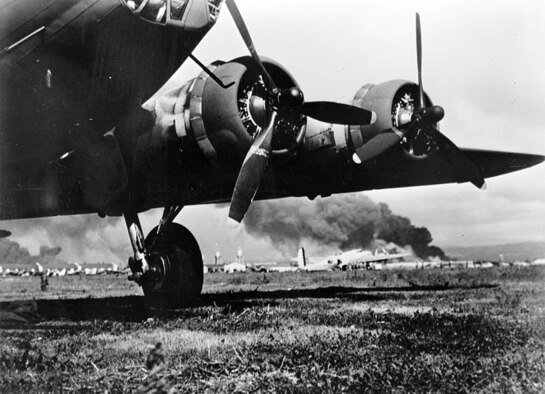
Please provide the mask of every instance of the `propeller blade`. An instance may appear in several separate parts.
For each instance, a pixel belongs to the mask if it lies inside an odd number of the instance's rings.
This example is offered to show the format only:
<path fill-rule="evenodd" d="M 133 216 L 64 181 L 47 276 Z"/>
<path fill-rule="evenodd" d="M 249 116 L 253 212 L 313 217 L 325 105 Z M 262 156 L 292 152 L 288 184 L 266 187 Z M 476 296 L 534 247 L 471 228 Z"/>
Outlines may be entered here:
<path fill-rule="evenodd" d="M 363 162 L 367 161 L 377 156 L 401 141 L 401 136 L 397 134 L 391 130 L 378 134 L 365 143 L 360 147 L 356 150 L 355 157 L 353 156 L 354 161 L 359 164 Z M 357 159 L 356 161 L 356 156 L 360 161 L 359 163 Z"/>
<path fill-rule="evenodd" d="M 413 116 L 413 127 L 417 127 L 434 139 L 447 159 L 458 173 L 462 174 L 463 179 L 468 180 L 477 187 L 482 189 L 486 189 L 486 184 L 481 172 L 464 154 L 454 143 L 443 134 L 438 131 L 431 123 L 438 123 L 444 116 L 444 111 L 442 107 L 436 106 L 425 108 L 425 100 L 422 79 L 422 39 L 420 17 L 416 12 L 416 35 L 417 57 L 418 80 L 419 90 L 419 107 Z"/>
<path fill-rule="evenodd" d="M 374 123 L 376 120 L 376 115 L 374 112 L 354 106 L 345 104 L 323 101 L 317 101 L 313 102 L 306 102 L 302 104 L 301 111 L 303 114 L 313 118 L 324 122 L 345 125 L 368 125 Z"/>
<path fill-rule="evenodd" d="M 419 100 L 420 108 L 424 108 L 425 106 L 424 93 L 422 81 L 422 45 L 421 32 L 420 17 L 418 13 L 416 13 L 416 30 L 417 52 L 417 61 L 418 73 L 419 95 Z"/>
<path fill-rule="evenodd" d="M 254 45 L 249 32 L 237 6 L 234 0 L 226 0 L 225 2 L 242 37 L 254 61 L 260 70 L 266 81 L 270 90 L 275 90 L 277 87 L 272 78 L 268 72 L 265 68 L 257 52 Z"/>
<path fill-rule="evenodd" d="M 441 151 L 445 153 L 448 160 L 452 164 L 456 171 L 460 173 L 464 179 L 468 180 L 477 187 L 481 189 L 486 189 L 486 184 L 481 172 L 466 156 L 452 141 L 434 127 L 429 126 L 423 129 L 427 133 L 432 136 L 441 148 Z"/>
<path fill-rule="evenodd" d="M 254 198 L 266 169 L 271 151 L 271 147 L 273 132 L 276 124 L 277 112 L 273 111 L 267 126 L 254 141 L 245 158 L 238 176 L 235 186 L 230 206 L 229 217 L 239 223 L 241 222 L 251 203 Z"/>

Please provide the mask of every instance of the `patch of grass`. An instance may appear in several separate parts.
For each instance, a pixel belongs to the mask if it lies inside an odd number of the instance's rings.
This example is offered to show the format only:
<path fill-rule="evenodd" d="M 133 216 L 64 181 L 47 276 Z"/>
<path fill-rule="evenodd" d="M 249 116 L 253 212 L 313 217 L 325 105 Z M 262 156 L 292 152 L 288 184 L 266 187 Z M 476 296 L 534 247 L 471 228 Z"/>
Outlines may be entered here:
<path fill-rule="evenodd" d="M 0 329 L 0 392 L 99 391 L 132 392 L 153 379 L 180 392 L 246 392 L 259 390 L 265 392 L 545 392 L 545 289 L 542 284 L 543 272 L 530 267 L 526 269 L 438 270 L 386 272 L 276 273 L 260 273 L 206 276 L 204 296 L 197 306 L 174 311 L 148 310 L 123 277 L 82 280 L 70 278 L 66 283 L 55 282 L 37 303 L 42 322 L 21 326 L 5 326 Z M 165 363 L 154 375 L 144 364 L 150 350 L 158 341 L 163 344 Z M 17 294 L 7 286 L 0 291 L 9 306 Z M 89 291 L 83 299 L 78 291 L 78 282 Z M 60 294 L 49 292 L 67 290 Z"/>

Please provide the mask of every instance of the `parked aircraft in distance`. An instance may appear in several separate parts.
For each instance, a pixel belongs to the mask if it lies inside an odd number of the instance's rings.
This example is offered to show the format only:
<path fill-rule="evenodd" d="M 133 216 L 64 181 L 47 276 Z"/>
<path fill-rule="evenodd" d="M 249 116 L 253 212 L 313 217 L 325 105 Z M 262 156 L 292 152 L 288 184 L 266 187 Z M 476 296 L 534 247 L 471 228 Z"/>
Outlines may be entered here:
<path fill-rule="evenodd" d="M 385 263 L 385 262 L 411 256 L 409 252 L 391 254 L 387 252 L 382 248 L 379 252 L 377 248 L 374 253 L 369 250 L 359 249 L 355 249 L 323 257 L 307 257 L 304 248 L 300 248 L 296 259 L 299 270 L 304 271 L 345 270 L 355 268 L 369 268 L 369 263 Z"/>
<path fill-rule="evenodd" d="M 442 107 L 434 105 L 423 89 L 420 20 L 416 18 L 417 83 L 401 80 L 354 86 L 355 96 L 350 104 L 322 101 L 305 101 L 303 91 L 289 71 L 276 61 L 260 57 L 234 0 L 224 1 L 251 55 L 227 61 L 218 60 L 204 66 L 191 54 L 219 17 L 224 0 L 0 0 L 0 220 L 96 213 L 101 216 L 124 216 L 134 254 L 129 258 L 130 278 L 142 286 L 145 296 L 177 307 L 200 296 L 203 282 L 203 261 L 198 242 L 187 228 L 173 221 L 185 205 L 231 202 L 229 217 L 240 223 L 254 199 L 327 196 L 338 193 L 433 184 L 469 182 L 482 189 L 485 179 L 536 165 L 545 159 L 539 155 L 459 148 L 437 128 L 445 113 Z M 156 94 L 189 56 L 203 68 L 198 76 L 165 92 Z M 138 217 L 141 212 L 160 207 L 165 209 L 159 224 L 145 237 Z M 390 56 L 403 72 L 407 65 L 390 48 L 368 57 Z M 284 22 L 271 19 L 271 33 Z M 320 128 L 306 121 L 311 118 L 321 122 Z M 331 7 L 343 7 L 343 2 L 331 2 Z M 307 64 L 318 67 L 321 59 Z M 344 42 L 352 38 L 337 36 Z"/>
<path fill-rule="evenodd" d="M 248 264 L 248 268 L 252 271 L 257 272 L 294 272 L 299 270 L 296 263 L 292 261 L 284 261 L 286 262 L 278 261 L 268 261 L 264 262 L 256 262 Z"/>

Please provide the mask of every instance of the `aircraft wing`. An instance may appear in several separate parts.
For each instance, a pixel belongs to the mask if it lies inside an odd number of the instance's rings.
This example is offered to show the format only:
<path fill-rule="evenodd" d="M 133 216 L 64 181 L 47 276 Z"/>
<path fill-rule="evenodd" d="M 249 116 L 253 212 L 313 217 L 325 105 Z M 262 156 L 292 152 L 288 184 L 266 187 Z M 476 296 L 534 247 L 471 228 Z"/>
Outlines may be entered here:
<path fill-rule="evenodd" d="M 365 189 L 376 189 L 452 183 L 460 183 L 469 181 L 445 157 L 437 152 L 424 158 L 418 158 L 410 157 L 399 144 L 366 164 L 366 179 L 362 182 L 366 183 Z M 494 177 L 533 166 L 544 161 L 545 157 L 541 155 L 463 148 L 461 150 L 474 165 L 481 171 L 484 178 Z"/>
<path fill-rule="evenodd" d="M 383 261 L 397 259 L 409 256 L 412 254 L 410 253 L 400 253 L 394 254 L 381 253 L 374 255 L 370 255 L 372 254 L 366 255 L 358 256 L 352 259 L 345 261 L 343 261 L 337 266 L 341 268 L 353 264 L 360 264 L 379 261 Z"/>
<path fill-rule="evenodd" d="M 409 256 L 412 254 L 410 253 L 406 253 L 390 254 L 380 253 L 380 254 L 369 256 L 364 257 L 360 259 L 356 259 L 354 262 L 358 263 L 362 263 L 380 261 L 397 259 Z"/>
<path fill-rule="evenodd" d="M 281 121 L 288 141 L 273 149 L 263 132 L 262 145 L 253 145 L 252 134 L 259 125 L 247 123 L 253 110 L 264 116 L 268 113 L 267 102 L 259 94 L 263 87 L 247 57 L 214 64 L 216 79 L 201 75 L 178 88 L 180 95 L 171 102 L 169 110 L 178 105 L 178 123 L 184 132 L 159 127 L 153 115 L 141 106 L 179 67 L 210 28 L 185 30 L 174 24 L 163 23 L 161 10 L 166 0 L 149 1 L 101 0 L 19 0 L 4 2 L 0 9 L 0 220 L 98 212 L 102 216 L 120 216 L 128 198 L 139 212 L 155 207 L 230 202 L 246 155 L 253 147 L 240 184 L 242 206 L 255 199 L 322 195 L 375 189 L 469 181 L 445 155 L 432 153 L 426 158 L 411 157 L 399 144 L 357 167 L 350 158 L 354 153 L 352 137 L 329 130 L 313 134 L 298 122 L 291 124 L 291 105 L 296 105 L 317 119 L 355 123 L 351 116 L 338 118 L 336 114 L 354 115 L 354 108 L 325 101 L 305 103 L 296 82 L 284 68 L 274 61 L 263 59 L 283 82 L 284 94 L 274 96 L 284 101 L 287 122 Z M 481 170 L 485 178 L 525 168 L 543 161 L 543 156 L 464 149 L 465 156 Z M 206 0 L 198 2 L 218 11 L 221 0 Z M 391 110 L 377 112 L 391 123 Z M 269 151 L 279 153 L 267 168 Z M 289 155 L 292 148 L 299 150 L 297 155 Z M 272 124 L 266 129 L 278 134 Z M 265 174 L 267 179 L 256 189 Z M 231 85 L 223 86 L 222 78 Z"/>
<path fill-rule="evenodd" d="M 306 271 L 310 272 L 315 271 L 330 271 L 335 269 L 339 267 L 339 266 L 335 264 L 321 263 L 317 263 L 315 264 L 310 264 L 304 267 L 298 267 L 297 270 L 302 271 Z"/>
<path fill-rule="evenodd" d="M 462 150 L 467 157 L 482 171 L 485 178 L 493 177 L 523 169 L 540 163 L 545 160 L 545 156 L 520 153 L 504 152 L 483 150 L 464 148 Z"/>

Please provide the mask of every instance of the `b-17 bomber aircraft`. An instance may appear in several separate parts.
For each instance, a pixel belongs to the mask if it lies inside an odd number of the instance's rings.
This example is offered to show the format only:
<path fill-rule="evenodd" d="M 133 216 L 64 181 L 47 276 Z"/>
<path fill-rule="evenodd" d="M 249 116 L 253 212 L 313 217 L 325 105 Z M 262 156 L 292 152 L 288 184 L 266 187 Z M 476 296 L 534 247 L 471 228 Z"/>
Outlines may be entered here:
<path fill-rule="evenodd" d="M 297 196 L 313 197 L 366 190 L 437 184 L 470 182 L 479 187 L 485 186 L 485 179 L 542 163 L 543 156 L 459 148 L 437 129 L 445 110 L 433 103 L 423 89 L 420 22 L 417 15 L 416 28 L 418 82 L 395 80 L 359 88 L 351 104 L 322 101 L 305 101 L 303 91 L 289 71 L 275 60 L 260 57 L 234 0 L 0 0 L 0 220 L 97 213 L 101 216 L 124 216 L 134 254 L 129 260 L 132 279 L 142 286 L 146 297 L 176 306 L 189 302 L 199 296 L 203 282 L 203 260 L 197 241 L 185 227 L 172 221 L 185 205 L 231 202 L 229 217 L 240 223 L 253 200 Z M 231 15 L 251 55 L 204 65 L 191 53 L 226 9 Z M 163 93 L 156 93 L 189 56 L 203 69 L 199 76 Z M 144 238 L 138 214 L 162 206 L 165 212 L 157 227 Z"/>

